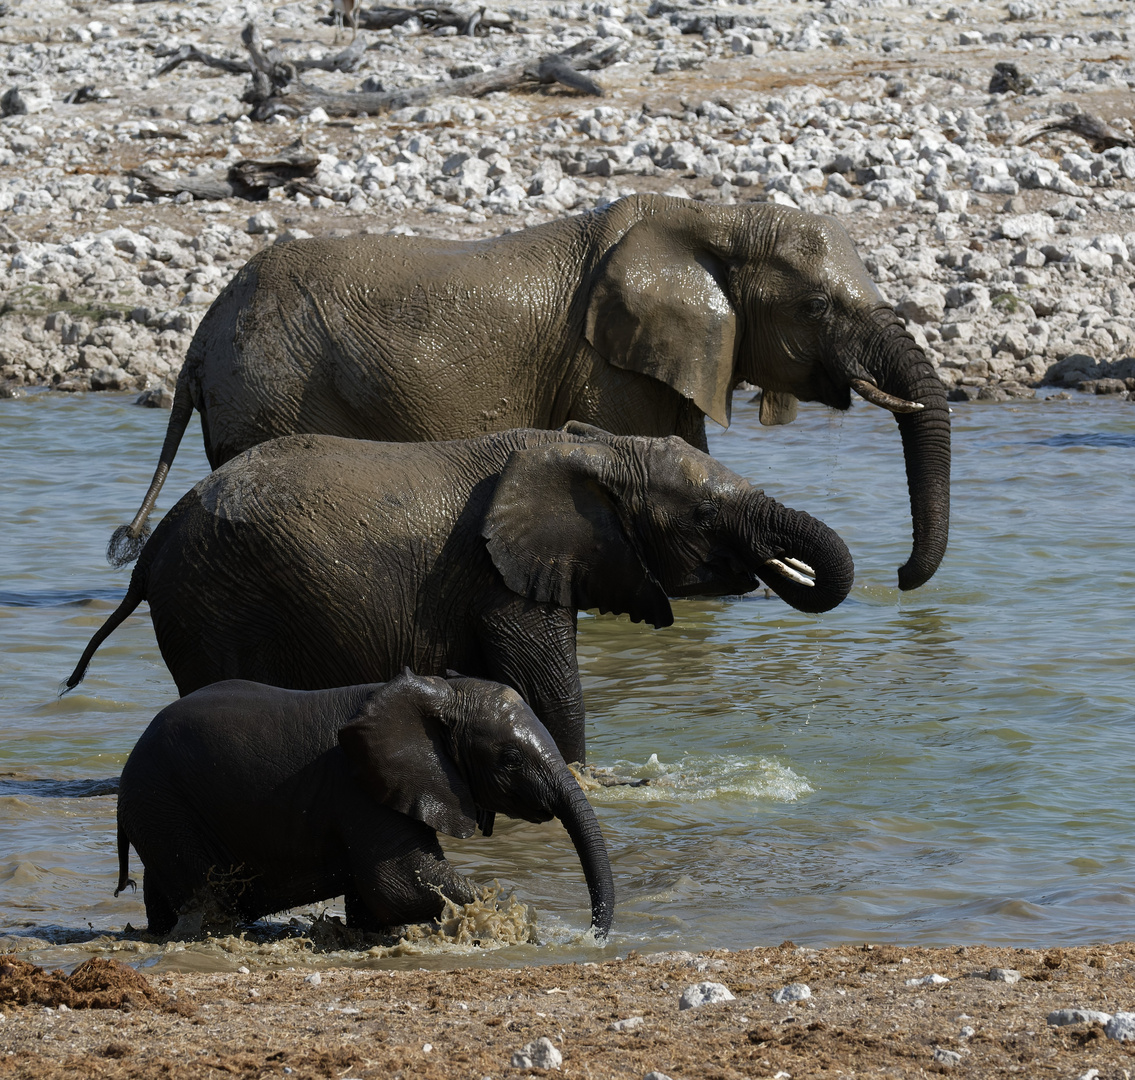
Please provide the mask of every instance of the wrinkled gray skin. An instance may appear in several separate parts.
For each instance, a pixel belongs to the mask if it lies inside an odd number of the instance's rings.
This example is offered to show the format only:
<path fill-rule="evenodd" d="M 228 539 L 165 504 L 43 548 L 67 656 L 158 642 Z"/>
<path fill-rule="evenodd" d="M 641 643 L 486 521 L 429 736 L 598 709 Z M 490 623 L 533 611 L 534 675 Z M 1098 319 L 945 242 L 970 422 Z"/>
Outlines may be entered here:
<path fill-rule="evenodd" d="M 67 685 L 76 686 L 99 643 L 145 598 L 162 654 L 182 694 L 229 677 L 303 689 L 348 685 L 392 677 L 405 666 L 425 675 L 454 671 L 504 682 L 518 690 L 551 732 L 566 761 L 584 761 L 584 715 L 575 650 L 577 610 L 596 608 L 662 627 L 673 622 L 668 597 L 740 594 L 757 587 L 758 577 L 799 610 L 824 611 L 841 602 L 853 584 L 852 560 L 839 536 L 806 513 L 788 510 L 684 440 L 614 436 L 581 425 L 569 431 L 519 430 L 450 443 L 374 443 L 319 436 L 295 436 L 264 443 L 231 460 L 192 489 L 163 519 L 143 550 L 123 602 L 93 637 Z M 813 568 L 814 586 L 786 577 L 786 557 Z"/>
<path fill-rule="evenodd" d="M 150 933 L 162 935 L 234 917 L 250 921 L 288 908 L 346 895 L 348 925 L 368 929 L 433 919 L 441 913 L 444 896 L 463 904 L 476 899 L 477 890 L 448 864 L 435 833 L 468 838 L 478 824 L 490 836 L 495 812 L 539 823 L 558 816 L 575 844 L 589 886 L 594 932 L 604 937 L 613 921 L 614 891 L 607 851 L 592 809 L 545 728 L 512 688 L 467 678 L 423 678 L 406 672 L 388 683 L 303 692 L 242 681 L 220 682 L 182 698 L 157 715 L 134 747 L 122 773 L 118 801 L 119 884 L 115 895 L 128 885 L 129 844 L 133 844 L 145 866 L 144 895 Z"/>
<path fill-rule="evenodd" d="M 445 440 L 520 427 L 556 428 L 574 419 L 620 434 L 677 435 L 706 450 L 704 416 L 728 426 L 732 390 L 742 379 L 763 387 L 762 423 L 786 423 L 795 416 L 797 399 L 848 409 L 851 389 L 896 412 L 904 447 L 915 540 L 910 559 L 899 571 L 899 587 L 912 590 L 932 577 L 947 547 L 951 434 L 944 388 L 925 355 L 881 298 L 842 226 L 833 219 L 771 204 L 723 207 L 645 195 L 628 197 L 601 210 L 475 243 L 386 236 L 301 240 L 264 249 L 241 270 L 207 313 L 189 347 L 157 473 L 137 517 L 112 537 L 107 556 L 119 566 L 138 556 L 149 512 L 195 406 L 201 412 L 206 450 L 213 468 L 262 440 L 303 431 L 391 441 Z"/>

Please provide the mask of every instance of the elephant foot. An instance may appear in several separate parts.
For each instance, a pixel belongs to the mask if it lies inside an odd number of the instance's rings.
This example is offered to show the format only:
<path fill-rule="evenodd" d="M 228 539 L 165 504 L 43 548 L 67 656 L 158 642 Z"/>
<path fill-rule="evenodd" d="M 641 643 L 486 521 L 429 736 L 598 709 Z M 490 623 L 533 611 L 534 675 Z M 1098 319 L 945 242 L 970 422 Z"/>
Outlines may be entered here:
<path fill-rule="evenodd" d="M 570 767 L 573 774 L 585 791 L 605 787 L 628 786 L 633 787 L 650 785 L 650 779 L 625 776 L 616 773 L 613 769 L 598 767 L 576 763 Z"/>

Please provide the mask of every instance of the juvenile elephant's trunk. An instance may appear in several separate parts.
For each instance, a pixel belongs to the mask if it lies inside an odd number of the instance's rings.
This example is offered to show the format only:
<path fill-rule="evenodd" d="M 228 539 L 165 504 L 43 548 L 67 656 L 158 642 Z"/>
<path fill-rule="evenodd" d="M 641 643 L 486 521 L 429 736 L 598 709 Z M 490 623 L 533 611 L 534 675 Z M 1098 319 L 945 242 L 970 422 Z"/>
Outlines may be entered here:
<path fill-rule="evenodd" d="M 899 589 L 908 590 L 921 586 L 935 573 L 945 553 L 948 539 L 950 498 L 950 420 L 944 387 L 924 352 L 906 330 L 900 319 L 889 309 L 881 309 L 873 315 L 875 323 L 867 348 L 863 350 L 862 366 L 874 384 L 885 393 L 923 407 L 915 411 L 894 411 L 902 438 L 912 516 L 913 546 L 909 560 L 899 569 Z"/>
<path fill-rule="evenodd" d="M 799 610 L 817 613 L 833 609 L 846 597 L 853 584 L 854 568 L 850 553 L 840 536 L 819 520 L 806 513 L 787 508 L 759 492 L 754 492 L 754 497 L 743 511 L 740 529 L 750 550 L 757 555 L 757 564 L 751 568 L 762 580 L 788 603 Z"/>
<path fill-rule="evenodd" d="M 569 834 L 581 863 L 590 894 L 593 930 L 597 939 L 605 939 L 610 929 L 613 918 L 615 900 L 612 874 L 607 850 L 599 825 L 589 801 L 569 769 L 565 765 L 557 781 L 559 790 L 554 811 Z"/>

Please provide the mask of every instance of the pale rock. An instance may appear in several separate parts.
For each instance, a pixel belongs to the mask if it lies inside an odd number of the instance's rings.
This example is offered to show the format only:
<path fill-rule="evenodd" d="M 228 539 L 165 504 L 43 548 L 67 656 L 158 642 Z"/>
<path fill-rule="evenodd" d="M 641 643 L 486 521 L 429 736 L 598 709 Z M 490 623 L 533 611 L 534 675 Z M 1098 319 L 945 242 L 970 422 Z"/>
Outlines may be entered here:
<path fill-rule="evenodd" d="M 1117 1012 L 1105 1023 L 1105 1034 L 1108 1038 L 1120 1041 L 1135 1041 L 1135 1012 Z"/>
<path fill-rule="evenodd" d="M 548 1037 L 541 1037 L 536 1040 L 527 1044 L 520 1050 L 513 1053 L 511 1059 L 512 1068 L 523 1069 L 559 1069 L 562 1064 L 562 1054 Z"/>
<path fill-rule="evenodd" d="M 1048 1014 L 1045 1022 L 1050 1026 L 1065 1026 L 1098 1023 L 1105 1026 L 1112 1018 L 1112 1014 L 1095 1010 L 1074 1007 L 1057 1010 Z"/>
<path fill-rule="evenodd" d="M 723 984 L 712 982 L 702 982 L 686 988 L 682 993 L 679 1000 L 679 1009 L 682 1010 L 735 1000 L 734 996 Z"/>
<path fill-rule="evenodd" d="M 276 221 L 272 214 L 266 211 L 262 211 L 248 218 L 246 226 L 246 232 L 250 234 L 262 234 L 275 232 L 278 226 Z"/>
<path fill-rule="evenodd" d="M 1114 264 L 1125 263 L 1130 260 L 1129 249 L 1123 238 L 1116 234 L 1101 234 L 1093 239 L 1091 246 L 1096 249 L 1110 256 Z"/>
<path fill-rule="evenodd" d="M 548 159 L 541 163 L 529 179 L 527 190 L 528 196 L 550 195 L 555 193 L 564 177 L 562 166 L 555 159 Z"/>
<path fill-rule="evenodd" d="M 633 1016 L 625 1019 L 615 1021 L 610 1024 L 610 1030 L 619 1032 L 632 1031 L 642 1027 L 645 1019 L 641 1016 Z"/>
<path fill-rule="evenodd" d="M 109 390 L 123 390 L 134 386 L 133 378 L 120 367 L 108 366 L 92 372 L 90 377 L 91 389 L 96 391 Z"/>
<path fill-rule="evenodd" d="M 1018 359 L 1022 359 L 1030 353 L 1023 334 L 1014 328 L 1006 333 L 998 347 L 998 351 L 1005 350 L 1011 351 Z M 986 978 L 990 981 L 1002 982 L 1012 985 L 1020 981 L 1021 975 L 1019 970 L 994 967 L 988 973 Z M 1006 341 L 1011 335 L 1016 335 L 1013 341 L 1007 345 Z M 1016 338 L 1020 338 L 1018 350 Z"/>
<path fill-rule="evenodd" d="M 1007 217 L 1000 221 L 999 226 L 1002 237 L 1014 240 L 1043 240 L 1053 235 L 1055 231 L 1055 225 L 1052 218 L 1048 214 L 1038 212 Z"/>
<path fill-rule="evenodd" d="M 772 1001 L 777 1004 L 789 1004 L 810 999 L 812 995 L 810 987 L 801 983 L 791 983 L 773 992 Z"/>
<path fill-rule="evenodd" d="M 933 1051 L 932 1059 L 935 1063 L 949 1068 L 956 1067 L 961 1061 L 962 1055 L 958 1052 L 938 1047 Z"/>
<path fill-rule="evenodd" d="M 939 986 L 944 985 L 950 982 L 948 978 L 936 973 L 931 973 L 927 975 L 905 980 L 906 986 Z"/>
<path fill-rule="evenodd" d="M 895 306 L 896 313 L 906 321 L 923 324 L 940 322 L 945 313 L 945 293 L 941 287 L 934 285 L 927 285 L 913 290 Z"/>
<path fill-rule="evenodd" d="M 982 253 L 973 253 L 965 259 L 964 270 L 966 278 L 971 281 L 985 281 L 990 279 L 1002 269 L 1001 261 L 993 255 Z"/>
<path fill-rule="evenodd" d="M 305 984 L 312 986 L 319 986 L 322 982 L 322 978 L 320 972 L 313 972 L 305 977 L 304 980 Z"/>
<path fill-rule="evenodd" d="M 896 207 L 912 207 L 917 200 L 917 195 L 912 184 L 904 179 L 893 178 L 872 180 L 863 187 L 863 197 L 869 200 L 878 202 L 880 206 L 886 209 Z"/>

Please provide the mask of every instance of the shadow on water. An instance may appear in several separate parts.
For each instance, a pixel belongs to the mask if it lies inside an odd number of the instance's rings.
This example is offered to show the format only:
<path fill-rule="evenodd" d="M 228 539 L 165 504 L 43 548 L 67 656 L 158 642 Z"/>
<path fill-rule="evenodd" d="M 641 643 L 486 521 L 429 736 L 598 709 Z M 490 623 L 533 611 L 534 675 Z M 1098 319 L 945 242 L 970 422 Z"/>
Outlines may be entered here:
<path fill-rule="evenodd" d="M 1059 448 L 1070 447 L 1125 448 L 1135 448 L 1135 434 L 1121 434 L 1105 432 L 1092 432 L 1090 433 L 1064 433 L 1039 440 L 1030 441 L 1030 445 L 1050 446 Z"/>
<path fill-rule="evenodd" d="M 57 780 L 46 778 L 17 778 L 10 775 L 0 775 L 0 796 L 32 797 L 41 798 L 86 798 L 118 794 L 119 777 L 99 779 Z"/>
<path fill-rule="evenodd" d="M 45 608 L 69 606 L 84 606 L 95 601 L 109 601 L 117 604 L 122 598 L 124 589 L 120 587 L 77 591 L 65 590 L 35 590 L 24 592 L 17 592 L 0 590 L 0 606 Z"/>

